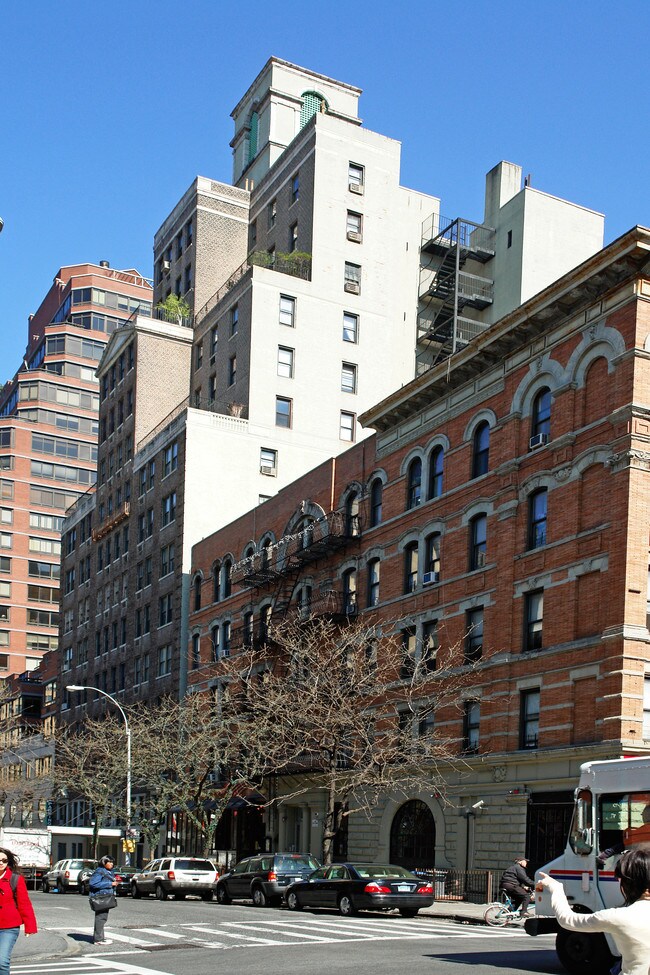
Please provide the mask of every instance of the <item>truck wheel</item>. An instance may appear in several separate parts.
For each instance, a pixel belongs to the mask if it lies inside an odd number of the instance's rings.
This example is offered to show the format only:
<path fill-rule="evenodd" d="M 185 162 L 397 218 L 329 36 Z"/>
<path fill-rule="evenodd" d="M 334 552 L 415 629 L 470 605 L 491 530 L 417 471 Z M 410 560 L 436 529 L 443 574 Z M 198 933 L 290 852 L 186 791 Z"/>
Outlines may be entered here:
<path fill-rule="evenodd" d="M 572 975 L 608 975 L 615 961 L 610 951 L 604 935 L 600 934 L 587 934 L 577 931 L 571 931 L 562 929 L 556 936 L 556 951 L 563 966 Z"/>

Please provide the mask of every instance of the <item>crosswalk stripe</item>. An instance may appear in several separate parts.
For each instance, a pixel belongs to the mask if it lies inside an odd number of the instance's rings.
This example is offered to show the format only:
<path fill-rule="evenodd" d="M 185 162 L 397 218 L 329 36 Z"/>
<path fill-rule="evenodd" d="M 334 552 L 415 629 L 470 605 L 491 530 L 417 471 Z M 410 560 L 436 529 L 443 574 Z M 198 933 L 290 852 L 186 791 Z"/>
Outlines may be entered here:
<path fill-rule="evenodd" d="M 201 925 L 184 925 L 191 930 L 195 930 L 203 934 L 214 934 L 221 937 L 238 938 L 242 938 L 247 941 L 254 941 L 259 945 L 279 945 L 286 944 L 286 942 L 269 939 L 265 939 L 257 937 L 249 937 L 239 932 L 231 932 L 220 929 L 212 928 Z"/>
<path fill-rule="evenodd" d="M 183 939 L 185 935 L 170 932 L 166 930 L 142 927 L 143 928 L 138 927 L 137 930 L 144 933 L 165 938 L 176 939 Z"/>

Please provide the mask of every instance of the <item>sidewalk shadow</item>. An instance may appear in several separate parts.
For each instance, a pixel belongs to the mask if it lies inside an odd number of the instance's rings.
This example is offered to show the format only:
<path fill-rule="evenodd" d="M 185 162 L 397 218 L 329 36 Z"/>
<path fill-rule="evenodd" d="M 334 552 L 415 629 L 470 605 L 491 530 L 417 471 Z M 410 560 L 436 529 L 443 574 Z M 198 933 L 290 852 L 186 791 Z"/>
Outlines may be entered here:
<path fill-rule="evenodd" d="M 80 943 L 93 944 L 94 940 L 92 935 L 74 932 L 68 932 L 67 937 L 72 941 Z"/>

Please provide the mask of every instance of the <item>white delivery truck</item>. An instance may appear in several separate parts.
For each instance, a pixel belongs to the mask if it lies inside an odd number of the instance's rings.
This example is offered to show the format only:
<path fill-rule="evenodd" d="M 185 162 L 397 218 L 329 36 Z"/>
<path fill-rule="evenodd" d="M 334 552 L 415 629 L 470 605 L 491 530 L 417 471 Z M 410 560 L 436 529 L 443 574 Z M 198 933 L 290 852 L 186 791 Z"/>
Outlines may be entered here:
<path fill-rule="evenodd" d="M 0 846 L 8 849 L 15 853 L 19 859 L 20 869 L 29 886 L 35 889 L 45 873 L 49 870 L 51 862 L 51 833 L 46 829 L 12 828 L 0 828 Z"/>
<path fill-rule="evenodd" d="M 623 901 L 614 869 L 618 856 L 623 849 L 638 843 L 650 842 L 650 757 L 595 761 L 582 765 L 579 785 L 576 790 L 573 818 L 565 851 L 561 856 L 542 867 L 542 871 L 561 881 L 573 910 L 582 913 L 591 913 L 605 908 L 622 906 Z M 548 891 L 535 892 L 535 917 L 526 921 L 526 932 L 532 936 L 555 932 L 557 954 L 565 969 L 574 975 L 606 975 L 615 963 L 617 954 L 614 942 L 605 934 L 586 934 L 561 928 L 554 917 Z M 608 858 L 598 856 L 610 851 Z"/>

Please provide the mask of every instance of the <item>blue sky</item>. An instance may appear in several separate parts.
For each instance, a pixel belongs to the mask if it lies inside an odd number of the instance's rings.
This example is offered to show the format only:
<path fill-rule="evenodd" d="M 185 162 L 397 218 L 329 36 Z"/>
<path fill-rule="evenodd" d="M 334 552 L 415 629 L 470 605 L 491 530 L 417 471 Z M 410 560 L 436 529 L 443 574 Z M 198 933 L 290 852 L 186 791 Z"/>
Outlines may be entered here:
<path fill-rule="evenodd" d="M 108 259 L 113 267 L 134 267 L 151 276 L 153 234 L 196 174 L 231 181 L 231 110 L 271 54 L 363 88 L 359 111 L 367 127 L 402 141 L 402 184 L 441 197 L 443 213 L 481 220 L 485 173 L 502 158 L 521 164 L 535 187 L 606 213 L 606 242 L 638 223 L 650 225 L 648 178 L 647 39 L 650 35 L 650 4 L 645 0 L 620 0 L 616 5 L 600 0 L 434 0 L 403 3 L 329 0 L 325 3 L 200 0 L 116 0 L 112 3 L 32 0 L 4 5 L 1 31 L 3 80 L 0 93 L 0 214 L 6 223 L 0 243 L 0 382 L 15 372 L 26 344 L 28 313 L 35 311 L 61 264 Z"/>

